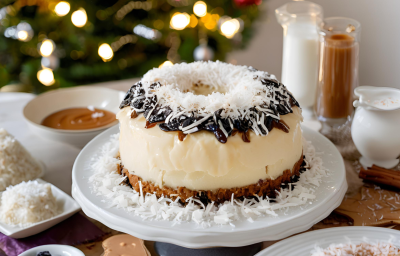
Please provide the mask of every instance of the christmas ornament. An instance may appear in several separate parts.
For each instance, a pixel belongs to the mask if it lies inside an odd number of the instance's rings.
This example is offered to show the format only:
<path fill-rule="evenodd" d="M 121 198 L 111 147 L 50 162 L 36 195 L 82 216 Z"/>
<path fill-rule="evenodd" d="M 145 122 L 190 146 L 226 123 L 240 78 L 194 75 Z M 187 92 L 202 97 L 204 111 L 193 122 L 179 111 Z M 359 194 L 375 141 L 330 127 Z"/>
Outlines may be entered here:
<path fill-rule="evenodd" d="M 50 56 L 41 58 L 41 64 L 43 68 L 48 68 L 54 70 L 58 68 L 59 66 L 59 58 L 53 55 Z"/>
<path fill-rule="evenodd" d="M 193 56 L 196 61 L 206 61 L 213 60 L 214 58 L 214 52 L 212 48 L 211 48 L 206 44 L 200 44 L 200 45 L 196 47 L 194 51 Z"/>
<path fill-rule="evenodd" d="M 234 0 L 234 3 L 239 7 L 244 7 L 249 6 L 254 4 L 255 5 L 260 5 L 262 1 L 263 0 Z"/>

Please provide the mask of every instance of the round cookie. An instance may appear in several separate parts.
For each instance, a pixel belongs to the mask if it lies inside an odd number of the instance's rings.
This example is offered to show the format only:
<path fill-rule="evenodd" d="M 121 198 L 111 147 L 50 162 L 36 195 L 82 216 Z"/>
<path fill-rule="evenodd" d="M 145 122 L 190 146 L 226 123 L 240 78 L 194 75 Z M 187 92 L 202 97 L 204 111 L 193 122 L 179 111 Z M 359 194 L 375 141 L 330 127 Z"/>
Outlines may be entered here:
<path fill-rule="evenodd" d="M 104 253 L 103 256 L 151 256 L 144 244 L 144 241 L 140 239 L 127 234 L 119 234 L 121 235 L 116 235 L 109 238 L 103 241 L 102 245 L 104 249 Z"/>

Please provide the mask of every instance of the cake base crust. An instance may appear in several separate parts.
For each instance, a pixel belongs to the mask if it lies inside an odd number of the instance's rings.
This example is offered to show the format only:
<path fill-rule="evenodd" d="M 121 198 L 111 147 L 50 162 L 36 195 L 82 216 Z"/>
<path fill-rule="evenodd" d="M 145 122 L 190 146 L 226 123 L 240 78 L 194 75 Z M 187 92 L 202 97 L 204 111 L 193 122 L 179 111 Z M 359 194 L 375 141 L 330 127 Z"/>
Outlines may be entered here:
<path fill-rule="evenodd" d="M 138 176 L 130 173 L 121 163 L 117 169 L 119 174 L 127 177 L 126 183 L 132 187 L 135 191 L 139 192 L 140 190 L 139 181 L 141 181 L 143 194 L 149 193 L 154 194 L 158 197 L 164 196 L 175 200 L 178 196 L 182 202 L 191 197 L 199 199 L 204 203 L 208 203 L 213 201 L 218 204 L 232 199 L 232 193 L 234 199 L 247 198 L 253 197 L 255 195 L 262 196 L 275 197 L 277 190 L 283 185 L 293 182 L 293 178 L 299 176 L 301 168 L 305 165 L 303 154 L 293 167 L 292 170 L 288 169 L 284 171 L 282 175 L 273 180 L 271 179 L 260 180 L 256 183 L 247 186 L 227 189 L 223 189 L 221 188 L 216 191 L 201 191 L 191 190 L 184 187 L 178 187 L 176 190 L 167 186 L 160 187 L 152 182 L 144 181 Z"/>

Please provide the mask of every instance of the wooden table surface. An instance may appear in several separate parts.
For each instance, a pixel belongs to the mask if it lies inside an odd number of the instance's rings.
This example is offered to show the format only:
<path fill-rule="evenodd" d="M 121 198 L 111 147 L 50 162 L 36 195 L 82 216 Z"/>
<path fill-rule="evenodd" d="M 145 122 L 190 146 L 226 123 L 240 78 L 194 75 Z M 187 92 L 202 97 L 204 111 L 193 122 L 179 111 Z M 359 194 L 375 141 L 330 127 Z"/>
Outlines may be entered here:
<path fill-rule="evenodd" d="M 111 229 L 97 221 L 89 218 L 82 212 L 80 214 L 85 216 L 107 234 L 105 236 L 94 242 L 86 243 L 76 246 L 78 248 L 84 252 L 88 256 L 98 256 L 103 253 L 102 242 L 105 239 L 109 237 L 121 233 Z M 358 190 L 362 186 L 362 182 L 358 177 L 358 175 L 354 169 L 354 161 L 358 156 L 348 152 L 355 150 L 352 148 L 338 146 L 339 150 L 345 158 L 349 158 L 351 159 L 346 161 L 347 178 L 352 188 L 356 187 Z M 349 217 L 344 216 L 334 212 L 325 219 L 314 225 L 311 229 L 305 232 L 313 230 L 333 227 L 346 226 L 353 226 L 354 220 Z M 110 88 L 123 91 L 127 91 L 131 86 L 140 79 L 130 79 L 126 80 L 94 84 L 90 86 L 98 86 Z M 315 130 L 318 130 L 319 124 L 315 119 L 306 119 L 303 124 Z M 153 248 L 154 241 L 145 241 L 146 246 L 152 255 L 157 255 Z M 383 226 L 400 230 L 400 225 L 394 225 L 388 222 Z M 263 248 L 265 248 L 278 241 L 269 241 L 263 243 Z M 73 155 L 77 153 L 72 151 L 70 158 L 73 159 Z M 0 255 L 2 255 L 1 251 Z"/>

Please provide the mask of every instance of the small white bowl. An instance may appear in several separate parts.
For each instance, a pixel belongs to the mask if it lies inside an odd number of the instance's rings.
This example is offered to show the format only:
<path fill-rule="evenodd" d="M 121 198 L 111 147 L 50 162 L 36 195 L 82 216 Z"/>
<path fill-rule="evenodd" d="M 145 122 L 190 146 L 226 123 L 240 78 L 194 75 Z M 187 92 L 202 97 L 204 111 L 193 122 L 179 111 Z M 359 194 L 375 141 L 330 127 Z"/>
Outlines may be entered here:
<path fill-rule="evenodd" d="M 82 148 L 93 138 L 100 133 L 110 127 L 118 124 L 118 121 L 116 120 L 108 125 L 92 129 L 78 130 L 71 130 L 55 129 L 41 125 L 41 121 L 49 115 L 58 111 L 69 108 L 84 107 L 93 106 L 93 107 L 109 111 L 116 114 L 119 110 L 119 106 L 124 97 L 125 93 L 120 91 L 99 87 L 91 87 L 80 87 L 59 89 L 41 94 L 33 99 L 24 107 L 23 114 L 31 130 L 36 134 L 45 138 L 70 144 L 77 147 Z"/>
<path fill-rule="evenodd" d="M 77 202 L 72 198 L 64 192 L 55 186 L 49 183 L 51 186 L 52 192 L 56 199 L 58 206 L 63 210 L 60 214 L 52 218 L 34 224 L 26 227 L 21 227 L 8 225 L 4 223 L 0 222 L 0 232 L 10 237 L 15 238 L 23 238 L 34 235 L 43 231 L 55 225 L 68 218 L 77 212 L 81 210 L 81 209 Z M 40 183 L 46 184 L 47 182 L 40 179 L 36 179 Z"/>
<path fill-rule="evenodd" d="M 71 246 L 65 245 L 49 244 L 51 245 L 44 245 L 33 248 L 26 251 L 18 255 L 21 256 L 36 256 L 38 252 L 49 251 L 50 255 L 69 256 L 85 256 L 83 252 L 80 250 L 76 248 Z"/>

